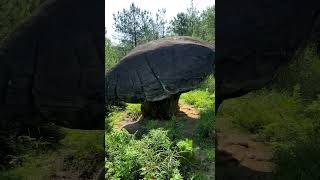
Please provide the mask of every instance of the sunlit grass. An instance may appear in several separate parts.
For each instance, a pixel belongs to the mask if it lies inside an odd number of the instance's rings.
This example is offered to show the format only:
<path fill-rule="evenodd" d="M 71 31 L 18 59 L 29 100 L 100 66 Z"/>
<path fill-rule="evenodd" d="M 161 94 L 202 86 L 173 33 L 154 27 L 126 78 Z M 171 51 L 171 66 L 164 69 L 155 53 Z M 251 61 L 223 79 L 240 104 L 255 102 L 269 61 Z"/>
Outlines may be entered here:
<path fill-rule="evenodd" d="M 41 152 L 40 153 L 35 150 L 28 150 L 28 152 L 24 152 L 24 157 L 23 161 L 21 165 L 14 168 L 5 172 L 0 173 L 0 179 L 13 179 L 11 180 L 20 179 L 24 180 L 37 179 L 50 179 L 55 172 L 62 171 L 62 165 L 64 158 L 73 157 L 75 164 L 69 167 L 65 165 L 64 166 L 71 169 L 76 168 L 85 168 L 80 166 L 88 163 L 85 158 L 95 153 L 104 153 L 103 139 L 104 131 L 100 130 L 77 130 L 62 128 L 60 132 L 65 134 L 65 138 L 60 141 L 60 144 L 57 149 L 54 149 Z M 92 167 L 96 166 L 95 164 L 91 164 Z"/>
<path fill-rule="evenodd" d="M 214 95 L 209 93 L 208 91 L 199 90 L 196 90 L 185 93 L 183 93 L 180 98 L 180 103 L 184 103 L 188 104 L 193 105 L 200 110 L 213 108 L 214 106 Z"/>

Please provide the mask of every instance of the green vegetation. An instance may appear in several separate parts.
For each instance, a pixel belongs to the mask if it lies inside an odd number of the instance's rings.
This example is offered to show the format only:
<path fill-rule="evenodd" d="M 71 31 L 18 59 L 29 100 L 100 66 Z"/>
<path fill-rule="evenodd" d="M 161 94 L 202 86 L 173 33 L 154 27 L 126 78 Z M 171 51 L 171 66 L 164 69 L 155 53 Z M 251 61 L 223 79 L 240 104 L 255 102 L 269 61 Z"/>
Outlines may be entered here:
<path fill-rule="evenodd" d="M 55 144 L 54 148 L 51 147 L 46 149 L 42 148 L 44 144 L 49 144 L 40 140 L 33 140 L 24 142 L 24 146 L 33 148 L 26 148 L 21 150 L 21 157 L 17 157 L 17 160 L 21 161 L 20 164 L 9 170 L 0 173 L 0 179 L 48 179 L 62 172 L 64 172 L 66 176 L 74 174 L 84 177 L 89 177 L 101 167 L 104 157 L 98 156 L 99 154 L 103 154 L 104 149 L 102 141 L 103 139 L 103 131 L 92 131 L 76 130 L 61 128 L 59 131 L 60 134 L 64 134 L 65 137 Z M 29 137 L 29 140 L 34 138 Z"/>
<path fill-rule="evenodd" d="M 166 9 L 160 9 L 155 13 L 139 8 L 136 4 L 132 3 L 128 8 L 114 14 L 114 20 L 113 24 L 117 34 L 116 39 L 120 42 L 117 44 L 112 43 L 110 39 L 106 38 L 106 46 L 105 50 L 106 62 L 106 71 L 108 71 L 123 57 L 131 50 L 138 45 L 161 38 L 175 35 L 184 36 L 190 36 L 213 44 L 215 40 L 214 36 L 215 28 L 214 24 L 215 20 L 215 10 L 214 6 L 208 7 L 200 13 L 191 1 L 191 7 L 189 7 L 187 12 L 179 12 L 174 19 L 169 22 L 166 19 Z M 214 87 L 208 87 L 212 92 L 214 91 Z M 132 26 L 133 23 L 136 26 Z"/>
<path fill-rule="evenodd" d="M 185 107 L 188 112 L 184 112 L 173 117 L 170 120 L 162 121 L 155 119 L 149 119 L 139 118 L 141 113 L 139 104 L 130 104 L 109 102 L 107 106 L 105 145 L 106 145 L 106 179 L 185 179 L 214 179 L 214 106 L 214 96 L 215 90 L 214 81 L 214 77 L 210 76 L 207 80 L 200 85 L 196 90 L 182 94 L 179 102 L 180 106 Z M 160 9 L 153 14 L 146 10 L 141 9 L 134 3 L 127 8 L 113 15 L 114 19 L 113 24 L 117 33 L 118 44 L 114 44 L 108 39 L 106 39 L 106 70 L 107 72 L 115 65 L 131 50 L 135 47 L 146 42 L 173 35 L 190 36 L 212 43 L 214 42 L 214 7 L 209 7 L 202 12 L 198 12 L 192 1 L 191 6 L 187 13 L 180 13 L 170 22 L 166 22 L 166 9 Z M 139 129 L 136 133 L 122 129 L 119 129 L 127 124 Z M 132 123 L 138 119 L 141 121 Z M 195 116 L 190 117 L 190 113 Z"/>
<path fill-rule="evenodd" d="M 182 12 L 178 13 L 176 17 L 170 22 L 170 30 L 171 28 L 173 34 L 175 35 L 186 36 L 190 36 L 204 40 L 208 41 L 210 43 L 214 43 L 215 39 L 214 35 L 215 33 L 215 24 L 214 26 L 215 18 L 215 10 L 213 6 L 212 7 L 208 7 L 207 9 L 200 13 L 199 12 L 193 4 L 193 1 L 191 1 L 191 7 L 189 7 L 187 12 L 186 13 Z"/>
<path fill-rule="evenodd" d="M 118 56 L 117 51 L 113 48 L 110 40 L 108 39 L 106 39 L 105 46 L 105 66 L 106 70 L 108 70 L 116 64 L 118 60 Z"/>
<path fill-rule="evenodd" d="M 122 178 L 125 179 L 139 179 L 143 178 L 148 179 L 182 179 L 179 168 L 181 166 L 180 159 L 188 157 L 192 152 L 192 141 L 188 143 L 182 141 L 175 145 L 172 142 L 168 137 L 167 131 L 160 129 L 152 130 L 140 140 L 137 139 L 125 131 L 113 132 L 109 134 L 106 134 L 106 150 L 107 154 L 106 161 L 106 177 L 112 179 Z"/>
<path fill-rule="evenodd" d="M 314 83 L 320 76 L 320 57 L 315 52 L 312 47 L 308 47 L 301 56 L 292 63 L 288 69 L 282 70 L 283 72 L 278 74 L 275 84 L 271 87 L 251 93 L 239 98 L 228 100 L 222 104 L 219 114 L 219 118 L 226 119 L 231 119 L 233 125 L 253 134 L 256 134 L 259 139 L 272 145 L 275 151 L 274 158 L 275 166 L 275 179 L 315 179 L 319 179 L 320 175 L 320 166 L 318 162 L 320 151 L 319 139 L 320 133 L 319 128 L 320 106 L 319 87 L 319 83 Z"/>
<path fill-rule="evenodd" d="M 208 91 L 198 90 L 194 90 L 194 91 L 187 93 L 182 94 L 180 98 L 181 103 L 186 103 L 192 105 L 193 105 L 197 108 L 201 110 L 202 109 L 208 109 L 212 107 L 213 107 L 214 95 L 209 93 Z"/>
<path fill-rule="evenodd" d="M 10 35 L 10 33 L 14 31 L 14 30 L 24 19 L 32 14 L 42 1 L 38 0 L 9 0 L 0 1 L 0 45 L 2 40 L 3 40 Z"/>
<path fill-rule="evenodd" d="M 140 104 L 126 104 L 121 107 L 110 107 L 111 111 L 106 119 L 106 124 L 111 125 L 111 130 L 106 132 L 105 138 L 106 152 L 106 178 L 109 179 L 187 179 L 214 179 L 214 111 L 214 94 L 208 90 L 215 84 L 213 78 L 209 77 L 198 89 L 182 94 L 179 102 L 180 106 L 184 106 L 191 107 L 191 111 L 197 111 L 199 117 L 195 119 L 178 115 L 166 121 L 153 120 L 147 119 L 138 123 L 147 129 L 142 135 L 128 133 L 125 129 L 120 130 L 119 125 L 126 119 L 137 120 L 141 114 Z"/>

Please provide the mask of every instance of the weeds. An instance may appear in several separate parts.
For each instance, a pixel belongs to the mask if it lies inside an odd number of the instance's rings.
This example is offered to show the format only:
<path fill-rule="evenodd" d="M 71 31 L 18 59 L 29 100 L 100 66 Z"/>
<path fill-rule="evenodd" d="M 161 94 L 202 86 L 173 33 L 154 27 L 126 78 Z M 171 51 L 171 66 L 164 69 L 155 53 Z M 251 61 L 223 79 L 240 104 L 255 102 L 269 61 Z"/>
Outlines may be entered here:
<path fill-rule="evenodd" d="M 154 179 L 183 179 L 179 169 L 181 165 L 180 160 L 183 159 L 188 159 L 192 152 L 192 141 L 188 140 L 179 142 L 176 146 L 169 138 L 168 135 L 168 131 L 161 129 L 154 130 L 151 130 L 150 133 L 144 136 L 139 140 L 125 131 L 114 131 L 110 134 L 106 134 L 106 144 L 108 145 L 106 148 L 106 179 L 115 179 L 119 178 L 124 179 L 133 179 L 137 178 Z"/>

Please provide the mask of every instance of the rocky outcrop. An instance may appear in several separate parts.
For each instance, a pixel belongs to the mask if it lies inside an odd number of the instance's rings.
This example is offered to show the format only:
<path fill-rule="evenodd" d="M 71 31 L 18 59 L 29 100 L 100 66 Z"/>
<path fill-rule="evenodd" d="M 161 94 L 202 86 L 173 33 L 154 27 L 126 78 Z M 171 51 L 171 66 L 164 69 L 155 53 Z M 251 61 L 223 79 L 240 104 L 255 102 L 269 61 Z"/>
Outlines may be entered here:
<path fill-rule="evenodd" d="M 278 68 L 288 64 L 299 48 L 303 48 L 309 40 L 313 40 L 319 43 L 320 35 L 320 1 L 312 0 L 301 3 L 301 1 L 289 1 L 285 0 L 275 1 L 245 1 L 230 0 L 226 1 L 221 1 L 217 2 L 216 15 L 216 21 L 217 25 L 216 34 L 216 75 L 216 108 L 225 99 L 243 95 L 252 90 L 258 89 L 271 82 Z"/>
<path fill-rule="evenodd" d="M 177 111 L 178 102 L 180 94 L 194 89 L 209 75 L 214 73 L 214 49 L 205 43 L 189 37 L 170 37 L 152 41 L 143 45 L 139 46 L 134 49 L 126 56 L 112 69 L 106 74 L 106 101 L 122 101 L 130 103 L 142 103 L 142 111 L 144 115 L 154 118 L 164 119 L 169 118 Z"/>
<path fill-rule="evenodd" d="M 11 122 L 19 113 L 23 117 L 32 119 L 36 116 L 40 117 L 44 120 L 52 121 L 67 127 L 89 129 L 104 128 L 104 62 L 104 23 L 104 7 L 100 4 L 104 4 L 103 0 L 92 1 L 84 0 L 46 0 L 35 13 L 16 29 L 0 48 L 0 118 L 3 123 L 5 119 Z"/>

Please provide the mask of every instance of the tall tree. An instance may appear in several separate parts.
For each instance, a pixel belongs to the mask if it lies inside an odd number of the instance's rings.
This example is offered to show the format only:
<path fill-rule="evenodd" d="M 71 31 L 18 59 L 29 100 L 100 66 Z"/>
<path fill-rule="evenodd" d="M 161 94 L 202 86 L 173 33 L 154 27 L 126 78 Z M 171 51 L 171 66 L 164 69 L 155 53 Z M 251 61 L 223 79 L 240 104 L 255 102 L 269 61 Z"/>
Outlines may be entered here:
<path fill-rule="evenodd" d="M 142 10 L 133 3 L 132 2 L 129 9 L 123 9 L 123 11 L 116 14 L 113 14 L 115 31 L 119 33 L 120 35 L 119 40 L 123 43 L 132 45 L 132 47 L 136 47 L 138 44 L 142 43 L 148 39 L 152 30 L 150 27 L 152 20 L 150 16 L 151 12 L 144 10 Z"/>
<path fill-rule="evenodd" d="M 194 5 L 193 0 L 191 0 L 191 4 L 189 8 L 187 9 L 187 13 L 178 13 L 176 17 L 171 21 L 171 28 L 174 34 L 179 35 L 188 36 L 192 36 L 198 27 L 199 25 L 199 19 L 198 15 L 199 13 L 195 6 Z"/>
<path fill-rule="evenodd" d="M 199 29 L 199 12 L 194 4 L 194 2 L 195 1 L 191 0 L 191 4 L 190 6 L 187 10 L 188 21 L 189 25 L 188 24 L 189 29 L 189 33 L 190 31 L 191 35 L 193 35 L 197 29 L 198 27 Z"/>
<path fill-rule="evenodd" d="M 201 12 L 199 20 L 199 24 L 194 30 L 193 36 L 207 41 L 211 43 L 214 43 L 215 39 L 215 10 L 214 6 L 210 6 L 212 7 L 209 7 L 202 12 Z"/>
<path fill-rule="evenodd" d="M 171 21 L 171 28 L 172 32 L 176 35 L 191 36 L 213 43 L 215 38 L 215 10 L 214 6 L 209 7 L 203 11 L 199 14 L 199 12 L 193 4 L 193 1 L 191 1 L 191 7 L 188 8 L 188 12 L 186 13 L 178 13 L 176 17 Z"/>
<path fill-rule="evenodd" d="M 171 29 L 174 34 L 181 36 L 191 36 L 192 34 L 191 30 L 190 32 L 190 27 L 189 18 L 187 14 L 185 13 L 178 13 L 176 17 L 171 21 Z"/>
<path fill-rule="evenodd" d="M 106 71 L 110 70 L 118 61 L 119 60 L 117 51 L 116 50 L 109 39 L 107 38 L 106 37 L 105 44 L 105 67 Z"/>
<path fill-rule="evenodd" d="M 166 36 L 167 30 L 167 26 L 166 13 L 166 9 L 162 8 L 163 9 L 158 9 L 158 12 L 156 14 L 156 20 L 157 30 L 159 37 L 157 38 L 161 37 L 162 38 Z"/>

